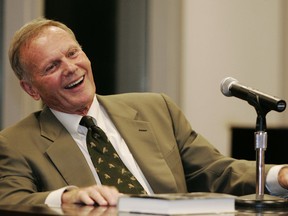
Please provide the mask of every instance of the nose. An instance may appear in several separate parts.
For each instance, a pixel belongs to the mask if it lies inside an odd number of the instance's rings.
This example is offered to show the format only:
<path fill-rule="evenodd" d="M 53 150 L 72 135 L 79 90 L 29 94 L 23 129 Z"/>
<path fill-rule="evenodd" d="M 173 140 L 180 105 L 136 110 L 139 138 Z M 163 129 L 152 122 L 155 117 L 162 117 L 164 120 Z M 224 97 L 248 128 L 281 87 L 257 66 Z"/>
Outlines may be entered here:
<path fill-rule="evenodd" d="M 78 67 L 77 66 L 73 61 L 74 60 L 69 59 L 65 59 L 65 61 L 64 59 L 62 64 L 63 68 L 63 74 L 64 76 L 68 76 L 76 72 Z"/>

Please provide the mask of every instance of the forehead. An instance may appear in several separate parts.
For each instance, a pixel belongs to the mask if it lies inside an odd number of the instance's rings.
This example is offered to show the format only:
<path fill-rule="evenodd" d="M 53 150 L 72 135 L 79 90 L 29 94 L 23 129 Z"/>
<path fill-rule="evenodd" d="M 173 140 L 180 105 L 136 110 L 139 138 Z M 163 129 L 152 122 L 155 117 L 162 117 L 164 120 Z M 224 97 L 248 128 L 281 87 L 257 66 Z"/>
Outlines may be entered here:
<path fill-rule="evenodd" d="M 22 55 L 21 56 L 27 66 L 32 65 L 36 66 L 35 63 L 39 66 L 47 61 L 51 58 L 53 58 L 69 49 L 72 46 L 78 46 L 78 44 L 75 40 L 71 34 L 60 28 L 53 26 L 49 26 L 44 29 L 27 43 L 22 47 L 21 51 Z"/>
<path fill-rule="evenodd" d="M 50 42 L 52 44 L 57 42 L 57 40 L 64 39 L 71 42 L 72 41 L 76 42 L 71 34 L 62 29 L 58 27 L 52 26 L 51 26 L 44 28 L 42 31 L 33 38 L 28 41 L 28 46 L 35 45 L 44 45 Z M 63 44 L 63 41 L 62 42 Z"/>
<path fill-rule="evenodd" d="M 68 49 L 64 47 L 67 47 L 68 45 L 72 46 L 79 45 L 74 36 L 62 29 L 58 27 L 52 26 L 48 26 L 43 29 L 37 34 L 33 37 L 27 40 L 20 48 L 20 58 L 23 60 L 21 61 L 26 60 L 25 62 L 27 63 L 27 57 L 32 54 L 39 54 L 40 51 L 43 54 L 51 52 L 52 50 L 61 49 Z"/>

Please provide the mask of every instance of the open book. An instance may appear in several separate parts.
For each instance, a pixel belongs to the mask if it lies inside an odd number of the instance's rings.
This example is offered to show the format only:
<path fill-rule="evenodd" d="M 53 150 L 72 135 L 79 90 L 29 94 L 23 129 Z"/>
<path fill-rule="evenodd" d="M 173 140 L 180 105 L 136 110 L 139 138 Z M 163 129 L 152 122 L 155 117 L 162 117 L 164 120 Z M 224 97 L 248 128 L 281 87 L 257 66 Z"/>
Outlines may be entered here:
<path fill-rule="evenodd" d="M 235 212 L 235 198 L 237 197 L 231 195 L 218 193 L 194 192 L 196 193 L 181 193 L 165 194 L 143 195 L 125 195 L 119 198 L 117 207 L 119 213 L 123 212 L 138 213 L 170 215 L 185 214 L 224 213 Z"/>

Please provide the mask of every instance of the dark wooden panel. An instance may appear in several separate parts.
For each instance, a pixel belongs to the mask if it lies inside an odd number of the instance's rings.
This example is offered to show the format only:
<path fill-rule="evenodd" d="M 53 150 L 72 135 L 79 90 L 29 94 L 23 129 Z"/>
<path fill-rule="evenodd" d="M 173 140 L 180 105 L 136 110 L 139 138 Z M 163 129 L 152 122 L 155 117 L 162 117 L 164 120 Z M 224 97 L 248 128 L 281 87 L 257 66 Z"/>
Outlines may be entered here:
<path fill-rule="evenodd" d="M 76 35 L 77 39 L 83 48 L 83 49 L 91 61 L 95 80 L 97 87 L 97 93 L 102 94 L 110 94 L 115 93 L 116 86 L 115 82 L 116 78 L 115 71 L 116 41 L 115 36 L 116 38 L 116 0 L 84 0 L 80 1 L 62 0 L 45 0 L 45 17 L 63 22 L 71 28 Z"/>
<path fill-rule="evenodd" d="M 288 128 L 274 128 L 270 129 L 267 129 L 268 138 L 267 139 L 267 148 L 265 154 L 265 163 L 270 163 L 279 164 L 288 163 L 288 159 L 287 155 L 288 149 Z M 231 153 L 232 157 L 239 159 L 243 159 L 256 160 L 256 154 L 254 146 L 254 135 L 255 129 L 251 128 L 235 127 L 231 129 L 232 135 L 232 144 Z"/>

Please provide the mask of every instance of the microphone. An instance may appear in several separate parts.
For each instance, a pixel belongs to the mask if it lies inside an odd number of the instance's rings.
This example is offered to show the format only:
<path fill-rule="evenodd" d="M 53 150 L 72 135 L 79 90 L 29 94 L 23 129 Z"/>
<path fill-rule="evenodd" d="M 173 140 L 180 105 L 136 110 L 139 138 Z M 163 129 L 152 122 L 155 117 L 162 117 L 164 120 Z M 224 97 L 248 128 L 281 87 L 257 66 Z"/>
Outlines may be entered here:
<path fill-rule="evenodd" d="M 267 111 L 274 110 L 278 112 L 281 112 L 285 110 L 286 106 L 286 102 L 283 100 L 273 96 L 266 94 L 254 89 L 245 86 L 241 84 L 235 79 L 231 77 L 226 77 L 228 78 L 223 79 L 221 83 L 221 92 L 226 96 L 231 97 L 229 96 L 234 96 L 241 99 L 246 101 L 251 105 L 255 106 L 256 105 L 261 107 L 267 110 Z"/>

